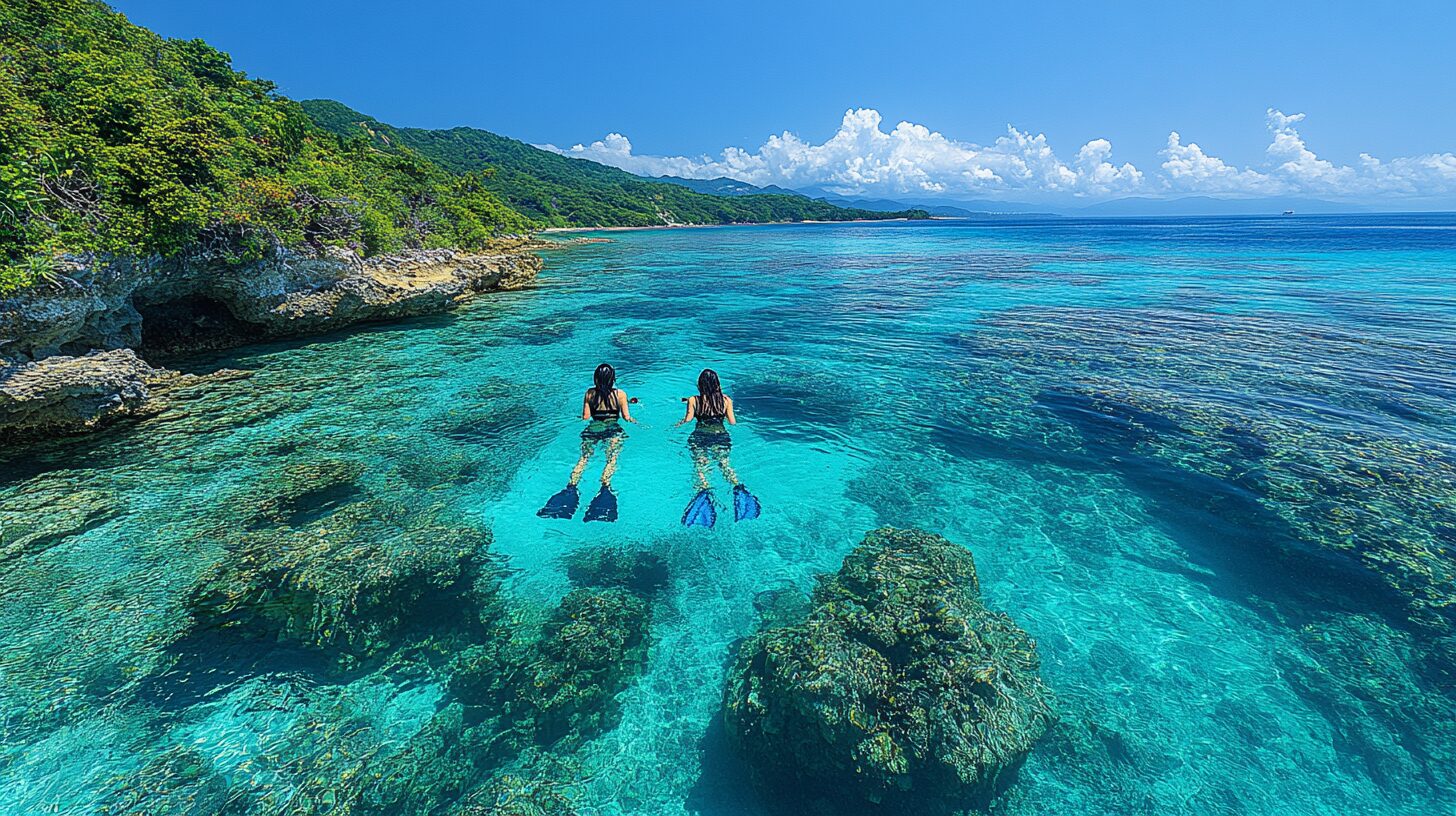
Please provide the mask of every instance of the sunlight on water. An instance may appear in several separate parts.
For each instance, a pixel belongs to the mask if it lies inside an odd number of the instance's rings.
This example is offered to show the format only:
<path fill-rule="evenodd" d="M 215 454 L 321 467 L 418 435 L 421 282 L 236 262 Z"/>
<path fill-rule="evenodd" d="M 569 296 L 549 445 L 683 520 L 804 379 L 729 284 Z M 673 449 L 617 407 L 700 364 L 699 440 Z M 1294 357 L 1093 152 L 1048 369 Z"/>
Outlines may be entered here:
<path fill-rule="evenodd" d="M 7 813 L 441 812 L 507 770 L 554 778 L 548 788 L 590 814 L 753 814 L 764 810 L 728 757 L 717 721 L 727 661 L 777 589 L 808 590 L 876 525 L 919 526 L 972 549 L 986 599 L 1036 637 L 1059 717 L 994 813 L 1449 813 L 1456 793 L 1456 694 L 1452 684 L 1456 535 L 1456 241 L 1447 215 L 1342 218 L 959 222 L 723 228 L 610 234 L 612 241 L 553 251 L 538 287 L 481 299 L 453 315 L 173 362 L 184 370 L 246 369 L 252 376 L 198 387 L 141 424 L 6 454 L 0 464 L 1 802 Z M 572 587 L 567 564 L 606 545 L 655 555 L 669 582 L 649 598 L 645 662 L 627 674 L 618 706 L 575 738 L 507 751 L 492 730 L 486 766 L 470 766 L 455 747 L 490 730 L 459 711 L 455 632 L 496 627 L 526 642 Z M 541 520 L 534 512 L 564 484 L 579 451 L 578 400 L 603 359 L 638 403 L 620 461 L 617 524 Z M 684 529 L 678 522 L 694 491 L 680 404 L 703 366 L 715 367 L 740 407 L 732 463 L 764 505 L 763 518 L 734 525 L 725 484 L 714 530 Z M 599 458 L 583 482 L 583 507 L 594 491 Z M 396 780 L 387 797 L 366 779 Z"/>

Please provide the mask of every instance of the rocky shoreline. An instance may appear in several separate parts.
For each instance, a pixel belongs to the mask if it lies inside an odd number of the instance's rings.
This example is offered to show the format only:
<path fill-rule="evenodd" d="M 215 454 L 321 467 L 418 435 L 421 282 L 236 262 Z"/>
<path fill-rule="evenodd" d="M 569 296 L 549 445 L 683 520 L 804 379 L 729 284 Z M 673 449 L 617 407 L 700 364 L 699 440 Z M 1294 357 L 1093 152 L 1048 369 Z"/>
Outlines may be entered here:
<path fill-rule="evenodd" d="M 237 266 L 219 258 L 193 257 L 184 259 L 69 257 L 54 282 L 0 298 L 0 437 L 14 440 L 93 430 L 115 419 L 152 412 L 156 389 L 180 375 L 146 363 L 146 354 L 231 347 L 268 339 L 320 333 L 359 323 L 445 312 L 478 293 L 518 288 L 532 282 L 543 264 L 528 246 L 485 255 L 444 250 L 421 250 L 363 259 L 341 249 L 312 253 L 281 249 L 262 260 Z"/>

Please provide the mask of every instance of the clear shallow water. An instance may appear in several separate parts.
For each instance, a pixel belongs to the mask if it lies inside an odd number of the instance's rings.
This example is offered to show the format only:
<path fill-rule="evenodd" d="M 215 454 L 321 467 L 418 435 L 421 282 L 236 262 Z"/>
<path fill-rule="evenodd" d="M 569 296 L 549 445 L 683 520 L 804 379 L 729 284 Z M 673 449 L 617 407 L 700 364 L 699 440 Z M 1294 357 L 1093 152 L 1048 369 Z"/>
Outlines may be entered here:
<path fill-rule="evenodd" d="M 518 616 L 540 616 L 569 588 L 562 557 L 610 542 L 661 555 L 673 578 L 654 604 L 647 665 L 622 696 L 619 724 L 570 753 L 570 793 L 582 813 L 760 813 L 726 760 L 713 721 L 732 644 L 756 626 L 755 598 L 767 588 L 809 587 L 875 525 L 923 526 L 973 550 L 986 598 L 1036 637 L 1060 717 L 995 813 L 1456 813 L 1456 698 L 1451 671 L 1456 515 L 1456 217 L 1364 217 L 819 225 L 611 233 L 612 242 L 553 252 L 538 287 L 483 299 L 449 316 L 178 362 L 193 369 L 248 368 L 252 377 L 183 391 L 166 414 L 101 436 L 5 454 L 0 509 L 10 532 L 0 572 L 1 801 L 8 812 L 127 812 L 126 785 L 160 792 L 153 812 L 185 812 L 200 783 L 162 760 L 186 749 L 205 759 L 239 812 L 329 812 L 326 779 L 368 770 L 373 757 L 419 732 L 447 699 L 442 678 L 401 658 L 340 675 L 278 653 L 242 656 L 203 641 L 205 667 L 175 679 L 188 595 L 227 554 L 208 522 L 255 498 L 280 467 L 329 458 L 359 465 L 358 490 L 489 525 Z M 741 407 L 732 462 L 766 507 L 756 522 L 686 532 L 677 522 L 693 491 L 685 429 L 669 429 L 701 366 L 714 366 Z M 615 481 L 622 514 L 616 525 L 540 521 L 533 512 L 563 484 L 578 451 L 578 396 L 601 359 L 618 365 L 621 386 L 640 399 Z"/>

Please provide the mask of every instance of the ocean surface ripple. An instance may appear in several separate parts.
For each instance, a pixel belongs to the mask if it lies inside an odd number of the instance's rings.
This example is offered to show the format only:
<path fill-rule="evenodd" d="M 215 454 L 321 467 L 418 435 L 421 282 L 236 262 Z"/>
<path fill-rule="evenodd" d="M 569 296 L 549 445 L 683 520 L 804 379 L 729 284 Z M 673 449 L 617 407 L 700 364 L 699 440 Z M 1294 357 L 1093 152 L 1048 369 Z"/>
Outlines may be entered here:
<path fill-rule="evenodd" d="M 423 622 L 376 618 L 365 632 L 304 650 L 286 625 L 269 644 L 235 639 L 248 600 L 250 568 L 294 564 L 265 537 L 272 528 L 302 529 L 343 573 L 287 565 L 338 616 L 419 598 L 332 597 L 342 578 L 381 588 L 423 559 L 462 588 L 478 573 L 499 577 L 514 620 L 535 627 L 570 589 L 570 559 L 605 546 L 650 553 L 672 579 L 653 595 L 645 663 L 616 698 L 619 710 L 587 739 L 543 750 L 563 771 L 559 791 L 583 814 L 766 814 L 726 760 L 716 717 L 731 649 L 756 626 L 765 591 L 807 590 L 874 526 L 919 526 L 972 549 L 988 605 L 1007 612 L 1036 639 L 1059 715 L 993 813 L 1426 814 L 1456 811 L 1456 215 L 1284 218 L 1040 219 L 714 228 L 610 233 L 611 241 L 550 252 L 540 286 L 485 297 L 450 315 L 167 362 L 184 370 L 246 369 L 252 376 L 182 391 L 160 416 L 98 434 L 0 453 L 0 813 L 187 813 L 223 801 L 231 813 L 376 812 L 347 797 L 350 779 L 437 726 L 450 694 L 446 656 L 386 648 L 391 633 Z M 715 367 L 739 404 L 732 463 L 765 506 L 758 521 L 684 531 L 678 520 L 695 490 L 684 430 L 670 429 L 701 367 Z M 579 450 L 579 396 L 603 359 L 639 404 L 621 454 L 616 524 L 544 521 L 534 513 L 565 481 Z M 489 528 L 491 559 L 476 563 L 449 549 Z"/>

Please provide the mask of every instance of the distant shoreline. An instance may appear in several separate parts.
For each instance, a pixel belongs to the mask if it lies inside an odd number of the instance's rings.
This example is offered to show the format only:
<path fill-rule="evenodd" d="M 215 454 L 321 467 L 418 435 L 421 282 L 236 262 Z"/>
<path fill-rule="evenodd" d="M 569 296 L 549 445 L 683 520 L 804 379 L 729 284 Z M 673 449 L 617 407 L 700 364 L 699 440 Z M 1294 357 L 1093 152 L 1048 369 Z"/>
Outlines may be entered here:
<path fill-rule="evenodd" d="M 538 234 L 554 234 L 580 232 L 620 231 L 662 230 L 718 227 L 744 227 L 795 224 L 826 224 L 904 222 L 927 220 L 945 220 L 941 217 L 933 216 L 927 219 L 895 218 L 868 219 L 824 220 L 778 221 L 717 224 L 679 224 L 632 226 L 562 227 L 543 228 Z"/>

